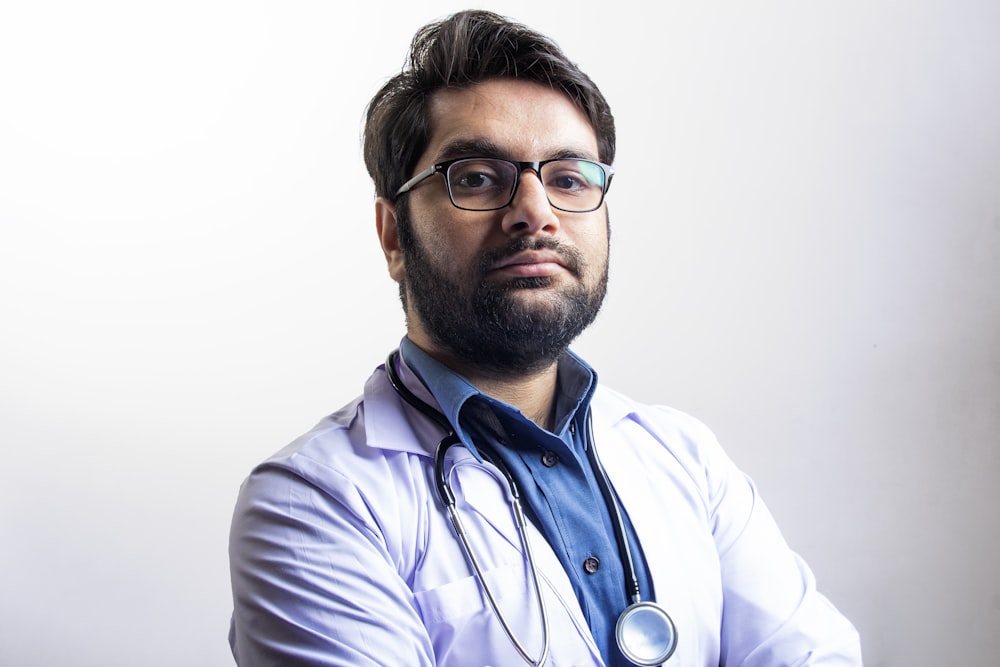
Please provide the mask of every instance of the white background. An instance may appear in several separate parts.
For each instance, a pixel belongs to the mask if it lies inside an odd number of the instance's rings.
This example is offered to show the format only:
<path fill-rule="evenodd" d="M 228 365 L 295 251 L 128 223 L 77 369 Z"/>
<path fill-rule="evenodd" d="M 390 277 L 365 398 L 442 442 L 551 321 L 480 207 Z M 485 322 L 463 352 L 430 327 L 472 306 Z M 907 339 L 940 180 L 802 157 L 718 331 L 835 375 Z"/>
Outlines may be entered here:
<path fill-rule="evenodd" d="M 0 17 L 0 664 L 14 666 L 228 666 L 228 524 L 238 486 L 251 467 L 359 392 L 365 378 L 402 336 L 402 315 L 373 232 L 372 188 L 362 165 L 359 136 L 364 105 L 380 84 L 397 71 L 416 28 L 463 5 L 447 2 L 210 2 L 5 2 Z M 756 481 L 791 543 L 815 569 L 821 589 L 859 626 L 868 666 L 996 665 L 1000 651 L 1000 180 L 1000 4 L 983 0 L 545 3 L 525 0 L 488 5 L 553 36 L 607 94 L 619 123 L 618 175 L 609 198 L 613 223 L 612 282 L 606 309 L 575 349 L 596 366 L 604 382 L 644 400 L 671 404 L 703 418 Z"/>

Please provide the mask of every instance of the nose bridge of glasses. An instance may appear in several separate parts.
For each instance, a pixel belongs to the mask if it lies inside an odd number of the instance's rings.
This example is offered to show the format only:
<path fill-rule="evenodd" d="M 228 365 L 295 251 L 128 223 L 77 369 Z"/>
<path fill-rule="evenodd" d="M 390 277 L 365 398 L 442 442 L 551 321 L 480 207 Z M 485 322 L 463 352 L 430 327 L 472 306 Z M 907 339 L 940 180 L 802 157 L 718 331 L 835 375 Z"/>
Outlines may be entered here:
<path fill-rule="evenodd" d="M 519 177 L 524 175 L 525 171 L 532 170 L 541 180 L 541 173 L 543 162 L 541 161 L 522 161 L 517 163 Z"/>
<path fill-rule="evenodd" d="M 550 204 L 552 204 L 549 192 L 541 173 L 543 165 L 543 161 L 522 161 L 518 162 L 512 162 L 516 167 L 517 171 L 510 191 L 510 204 L 517 195 L 521 181 L 527 171 L 531 171 L 538 179 L 543 193 Z"/>

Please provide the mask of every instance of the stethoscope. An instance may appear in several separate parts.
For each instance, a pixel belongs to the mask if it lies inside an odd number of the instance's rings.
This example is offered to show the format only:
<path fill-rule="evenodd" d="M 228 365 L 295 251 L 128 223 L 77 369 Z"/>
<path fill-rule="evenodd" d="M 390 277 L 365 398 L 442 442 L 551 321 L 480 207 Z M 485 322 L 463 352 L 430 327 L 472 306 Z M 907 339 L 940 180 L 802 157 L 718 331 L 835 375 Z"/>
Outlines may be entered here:
<path fill-rule="evenodd" d="M 524 552 L 543 626 L 543 646 L 539 658 L 533 658 L 514 634 L 488 585 L 479 562 L 469 542 L 444 465 L 445 456 L 452 446 L 462 444 L 453 427 L 444 415 L 411 392 L 403 383 L 395 367 L 399 353 L 397 349 L 388 356 L 385 366 L 389 382 L 400 397 L 448 432 L 437 446 L 434 457 L 434 476 L 438 495 L 447 512 L 464 551 L 477 576 L 480 586 L 509 640 L 527 663 L 536 667 L 545 664 L 549 650 L 549 626 L 544 599 L 538 581 L 537 570 L 527 533 L 527 525 L 514 479 L 498 456 L 489 459 L 502 474 L 510 490 L 510 501 Z M 631 604 L 620 614 L 616 626 L 616 641 L 623 655 L 637 666 L 659 666 L 672 655 L 677 645 L 676 627 L 668 613 L 655 602 L 642 600 L 630 547 L 626 537 L 621 510 L 594 446 L 592 422 L 588 413 L 587 428 L 587 452 L 607 504 L 612 511 L 615 536 L 626 577 L 626 586 L 630 593 Z"/>

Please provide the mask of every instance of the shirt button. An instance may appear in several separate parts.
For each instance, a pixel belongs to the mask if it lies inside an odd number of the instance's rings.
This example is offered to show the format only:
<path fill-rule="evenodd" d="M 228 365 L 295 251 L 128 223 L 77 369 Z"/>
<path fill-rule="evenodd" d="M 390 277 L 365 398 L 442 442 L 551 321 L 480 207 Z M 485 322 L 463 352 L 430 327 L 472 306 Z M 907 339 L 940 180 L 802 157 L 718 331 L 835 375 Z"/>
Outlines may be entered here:
<path fill-rule="evenodd" d="M 583 563 L 583 567 L 585 571 L 589 574 L 593 574 L 597 572 L 600 566 L 600 562 L 598 558 L 591 556 L 586 559 Z"/>
<path fill-rule="evenodd" d="M 543 454 L 541 459 L 544 466 L 550 468 L 555 466 L 559 462 L 559 458 L 557 454 L 550 450 L 546 450 Z"/>

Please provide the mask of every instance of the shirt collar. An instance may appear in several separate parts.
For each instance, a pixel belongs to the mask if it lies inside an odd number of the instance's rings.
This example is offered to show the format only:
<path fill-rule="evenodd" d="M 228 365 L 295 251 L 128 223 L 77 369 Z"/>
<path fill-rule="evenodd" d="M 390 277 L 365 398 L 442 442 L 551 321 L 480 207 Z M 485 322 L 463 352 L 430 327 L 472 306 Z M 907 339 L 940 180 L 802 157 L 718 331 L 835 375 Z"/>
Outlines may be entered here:
<path fill-rule="evenodd" d="M 405 363 L 433 395 L 443 413 L 455 430 L 457 435 L 467 446 L 471 444 L 471 439 L 461 426 L 460 414 L 470 398 L 481 397 L 492 406 L 517 415 L 528 422 L 518 409 L 484 394 L 465 378 L 430 356 L 405 336 L 400 345 L 400 352 Z M 559 359 L 554 435 L 561 436 L 578 415 L 584 416 L 597 385 L 597 374 L 592 368 L 572 351 L 568 350 Z"/>

